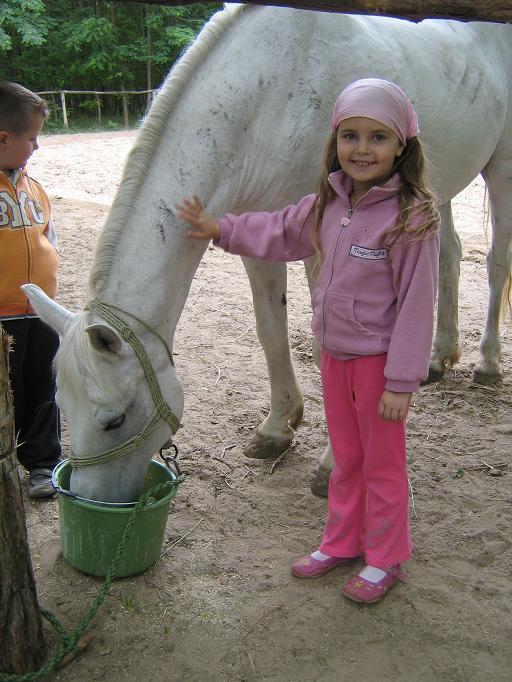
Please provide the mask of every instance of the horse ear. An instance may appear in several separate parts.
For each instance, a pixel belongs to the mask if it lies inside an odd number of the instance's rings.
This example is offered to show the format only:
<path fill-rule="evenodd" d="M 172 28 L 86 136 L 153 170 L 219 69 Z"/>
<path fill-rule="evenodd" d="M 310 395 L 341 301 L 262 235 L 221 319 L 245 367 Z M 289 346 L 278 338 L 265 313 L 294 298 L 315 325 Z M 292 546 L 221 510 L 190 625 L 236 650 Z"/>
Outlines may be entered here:
<path fill-rule="evenodd" d="M 102 324 L 92 324 L 85 328 L 85 330 L 89 336 L 93 348 L 99 352 L 104 353 L 118 354 L 121 351 L 122 341 L 119 335 L 112 328 Z"/>
<path fill-rule="evenodd" d="M 39 317 L 56 331 L 61 337 L 64 336 L 68 328 L 76 318 L 76 315 L 51 299 L 36 285 L 32 284 L 25 284 L 20 287 L 29 300 Z"/>

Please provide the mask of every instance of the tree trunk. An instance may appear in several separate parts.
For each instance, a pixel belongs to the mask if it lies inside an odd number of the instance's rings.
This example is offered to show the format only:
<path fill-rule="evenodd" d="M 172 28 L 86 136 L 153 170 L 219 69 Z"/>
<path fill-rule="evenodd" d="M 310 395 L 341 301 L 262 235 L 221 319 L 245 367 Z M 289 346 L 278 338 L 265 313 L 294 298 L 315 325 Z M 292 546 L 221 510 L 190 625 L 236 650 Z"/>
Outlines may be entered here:
<path fill-rule="evenodd" d="M 8 377 L 8 339 L 0 323 L 0 644 L 0 672 L 23 674 L 37 670 L 46 658 L 46 648 L 28 544 L 24 508 L 15 452 L 14 422 Z"/>
<path fill-rule="evenodd" d="M 480 0 L 245 0 L 247 4 L 285 6 L 300 9 L 316 10 L 352 14 L 366 14 L 388 16 L 418 21 L 427 18 L 453 19 L 465 21 L 486 21 L 504 23 L 512 22 L 512 3 L 508 0 L 488 0 L 484 2 Z M 166 5 L 185 5 L 198 2 L 195 0 L 135 0 L 149 4 Z M 125 2 L 133 0 L 115 0 L 119 2 Z"/>

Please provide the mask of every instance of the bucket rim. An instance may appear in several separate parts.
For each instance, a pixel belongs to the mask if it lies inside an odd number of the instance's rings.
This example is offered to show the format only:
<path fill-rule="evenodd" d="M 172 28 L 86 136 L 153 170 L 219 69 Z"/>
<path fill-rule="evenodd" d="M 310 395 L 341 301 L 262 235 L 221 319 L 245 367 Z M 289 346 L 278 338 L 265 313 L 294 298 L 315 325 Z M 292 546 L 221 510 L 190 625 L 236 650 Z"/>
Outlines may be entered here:
<path fill-rule="evenodd" d="M 118 509 L 120 510 L 133 508 L 136 504 L 137 500 L 130 502 L 116 503 L 86 498 L 73 493 L 59 486 L 57 479 L 60 471 L 68 467 L 72 467 L 71 463 L 67 458 L 58 464 L 53 470 L 52 475 L 52 485 L 57 494 L 70 498 L 76 501 L 99 507 L 106 507 L 113 510 Z M 148 467 L 152 464 L 160 468 L 165 470 L 171 481 L 176 487 L 178 483 L 178 479 L 175 473 L 168 467 L 153 459 L 148 463 Z M 165 503 L 167 496 L 173 492 L 172 488 L 162 499 L 154 501 L 157 506 L 160 503 Z M 155 506 L 152 503 L 151 507 Z"/>

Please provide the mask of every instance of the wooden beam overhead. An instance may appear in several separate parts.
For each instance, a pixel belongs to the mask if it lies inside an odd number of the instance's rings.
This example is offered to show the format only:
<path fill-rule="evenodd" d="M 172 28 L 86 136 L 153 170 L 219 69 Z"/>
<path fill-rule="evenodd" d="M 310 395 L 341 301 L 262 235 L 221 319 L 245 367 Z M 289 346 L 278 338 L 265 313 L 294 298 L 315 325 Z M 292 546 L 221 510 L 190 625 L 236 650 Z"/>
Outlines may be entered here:
<path fill-rule="evenodd" d="M 307 10 L 396 17 L 417 22 L 429 18 L 448 19 L 464 21 L 478 21 L 504 23 L 512 22 L 512 0 L 506 0 L 453 0 L 247 0 L 246 4 L 251 4 L 286 7 Z M 173 6 L 193 4 L 198 0 L 134 0 L 144 4 L 164 5 Z M 132 0 L 114 0 L 118 2 L 127 2 Z M 205 2 L 200 2 L 196 4 L 208 4 Z"/>

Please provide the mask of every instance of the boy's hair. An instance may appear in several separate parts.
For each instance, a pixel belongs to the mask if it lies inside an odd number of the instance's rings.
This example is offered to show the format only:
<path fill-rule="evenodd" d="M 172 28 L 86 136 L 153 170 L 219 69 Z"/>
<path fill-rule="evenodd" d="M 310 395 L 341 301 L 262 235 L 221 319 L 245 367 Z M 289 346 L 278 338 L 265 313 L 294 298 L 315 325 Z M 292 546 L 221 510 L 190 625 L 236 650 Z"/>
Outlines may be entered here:
<path fill-rule="evenodd" d="M 0 130 L 4 130 L 18 135 L 24 133 L 28 128 L 30 124 L 30 116 L 38 112 L 45 120 L 48 115 L 48 107 L 45 101 L 36 94 L 19 84 L 6 81 L 0 82 Z"/>
<path fill-rule="evenodd" d="M 398 196 L 400 211 L 396 225 L 386 233 L 386 238 L 383 246 L 390 247 L 405 233 L 411 233 L 413 239 L 422 239 L 437 231 L 440 219 L 437 207 L 437 199 L 425 184 L 425 172 L 426 160 L 422 144 L 417 137 L 408 139 L 401 155 L 396 158 L 389 177 L 398 172 L 401 180 Z M 320 254 L 319 239 L 320 228 L 326 204 L 334 195 L 334 191 L 328 181 L 329 174 L 341 170 L 337 152 L 337 131 L 331 133 L 327 141 L 314 209 L 315 213 L 312 234 L 312 242 L 316 251 Z"/>

